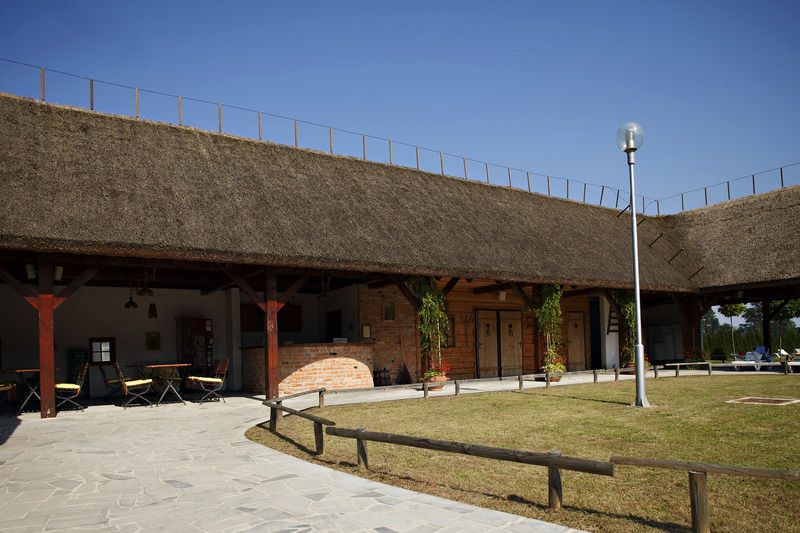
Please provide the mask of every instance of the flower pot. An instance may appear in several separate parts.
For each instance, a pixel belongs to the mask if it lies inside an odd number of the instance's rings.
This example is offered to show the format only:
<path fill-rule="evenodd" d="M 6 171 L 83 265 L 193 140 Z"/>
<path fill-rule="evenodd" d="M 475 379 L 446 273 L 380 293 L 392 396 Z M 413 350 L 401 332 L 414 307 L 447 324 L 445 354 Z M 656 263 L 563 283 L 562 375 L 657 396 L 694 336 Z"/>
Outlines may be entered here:
<path fill-rule="evenodd" d="M 560 376 L 551 376 L 550 378 L 550 382 L 558 382 L 560 381 L 562 376 L 558 375 Z M 535 377 L 535 381 L 544 382 L 546 382 L 546 377 Z"/>
<path fill-rule="evenodd" d="M 450 379 L 445 375 L 436 375 L 438 376 L 433 376 L 429 378 L 426 378 L 422 380 L 425 383 L 442 383 L 447 381 Z M 444 385 L 434 385 L 427 388 L 430 391 L 442 390 Z"/>
<path fill-rule="evenodd" d="M 635 363 L 629 363 L 620 369 L 620 374 L 635 375 L 636 373 L 636 368 Z"/>

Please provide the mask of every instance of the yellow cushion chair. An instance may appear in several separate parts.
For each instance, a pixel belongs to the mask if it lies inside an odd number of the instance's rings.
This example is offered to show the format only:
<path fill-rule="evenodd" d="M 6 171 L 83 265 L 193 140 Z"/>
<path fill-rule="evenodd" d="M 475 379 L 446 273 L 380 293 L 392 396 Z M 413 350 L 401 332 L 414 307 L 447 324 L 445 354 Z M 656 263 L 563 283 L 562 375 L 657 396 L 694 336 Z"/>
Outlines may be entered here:
<path fill-rule="evenodd" d="M 117 374 L 122 393 L 124 397 L 131 396 L 122 402 L 123 408 L 127 408 L 131 402 L 137 399 L 142 400 L 152 407 L 152 403 L 144 395 L 148 392 L 153 381 L 152 379 L 136 379 L 126 378 L 122 373 L 121 369 L 118 364 L 115 364 L 115 370 Z"/>
<path fill-rule="evenodd" d="M 223 387 L 229 363 L 229 358 L 216 362 L 212 372 L 212 376 L 208 377 L 204 376 L 188 376 L 186 380 L 203 390 L 206 393 L 197 401 L 202 402 L 207 400 L 209 401 L 219 399 L 225 401 L 223 397 L 217 392 Z"/>
<path fill-rule="evenodd" d="M 85 379 L 89 364 L 89 362 L 85 362 L 79 371 L 75 381 L 75 383 L 55 383 L 55 391 L 56 399 L 61 401 L 56 405 L 56 409 L 58 409 L 65 403 L 70 403 L 82 410 L 85 408 L 74 400 L 80 393 Z"/>

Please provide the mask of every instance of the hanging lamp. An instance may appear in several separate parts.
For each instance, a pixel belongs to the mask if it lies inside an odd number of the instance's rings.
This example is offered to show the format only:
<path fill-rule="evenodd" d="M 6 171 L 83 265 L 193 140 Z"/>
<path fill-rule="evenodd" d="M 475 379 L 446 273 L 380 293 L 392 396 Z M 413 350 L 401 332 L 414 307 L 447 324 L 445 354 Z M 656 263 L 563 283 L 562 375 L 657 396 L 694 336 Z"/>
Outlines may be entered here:
<path fill-rule="evenodd" d="M 132 296 L 133 292 L 132 283 L 129 283 L 129 300 L 123 305 L 127 309 L 134 309 L 138 307 L 138 304 L 133 300 Z"/>

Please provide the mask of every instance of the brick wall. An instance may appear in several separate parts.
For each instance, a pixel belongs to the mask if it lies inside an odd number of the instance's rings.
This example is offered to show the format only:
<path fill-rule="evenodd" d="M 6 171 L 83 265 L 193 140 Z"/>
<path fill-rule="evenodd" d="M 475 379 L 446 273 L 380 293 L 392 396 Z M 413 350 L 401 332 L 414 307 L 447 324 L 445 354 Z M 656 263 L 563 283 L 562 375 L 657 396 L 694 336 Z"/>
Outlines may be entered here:
<path fill-rule="evenodd" d="M 284 395 L 323 387 L 330 390 L 353 388 L 372 387 L 373 345 L 364 343 L 329 344 L 330 343 L 317 344 L 289 345 L 279 346 L 279 394 Z M 246 392 L 263 394 L 265 389 L 265 367 L 263 347 L 242 348 L 243 376 L 243 387 Z"/>
<path fill-rule="evenodd" d="M 374 369 L 379 370 L 387 369 L 390 373 L 392 383 L 398 383 L 404 362 L 408 368 L 412 381 L 418 381 L 419 345 L 416 324 L 417 314 L 412 306 L 394 285 L 369 290 L 366 285 L 359 285 L 359 320 L 361 325 L 369 324 L 371 331 L 370 341 L 374 348 Z M 382 311 L 387 301 L 394 304 L 394 319 L 386 319 Z"/>

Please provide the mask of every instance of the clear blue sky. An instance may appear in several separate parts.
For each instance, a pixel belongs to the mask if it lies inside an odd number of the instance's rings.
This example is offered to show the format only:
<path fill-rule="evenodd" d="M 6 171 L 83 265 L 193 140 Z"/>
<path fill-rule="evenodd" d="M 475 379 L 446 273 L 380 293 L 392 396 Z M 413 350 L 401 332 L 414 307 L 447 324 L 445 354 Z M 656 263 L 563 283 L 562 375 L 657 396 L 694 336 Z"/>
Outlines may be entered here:
<path fill-rule="evenodd" d="M 628 189 L 625 156 L 615 147 L 615 132 L 624 121 L 639 121 L 647 132 L 644 146 L 637 155 L 637 192 L 655 199 L 800 160 L 800 1 L 673 1 L 601 2 L 596 1 L 444 2 L 199 2 L 4 1 L 0 6 L 0 56 L 107 81 L 270 112 L 536 172 Z M 0 63 L 0 90 L 38 96 L 39 80 L 37 71 Z M 86 83 L 48 75 L 48 100 L 88 106 Z M 132 114 L 132 97 L 126 91 L 96 86 L 99 109 Z M 216 107 L 185 103 L 184 122 L 215 130 Z M 165 105 L 163 120 L 177 121 L 175 106 L 168 98 L 144 100 L 150 112 Z M 301 141 L 327 150 L 328 131 L 301 130 Z M 336 133 L 336 144 L 360 153 L 361 139 Z M 224 121 L 246 120 L 256 129 L 255 118 L 227 110 Z M 800 183 L 799 166 L 786 170 L 786 183 Z M 491 167 L 492 181 L 506 181 L 505 169 Z M 763 188 L 773 188 L 778 182 L 777 173 L 764 177 Z M 279 140 L 291 142 L 290 126 L 283 124 Z M 456 159 L 448 162 L 448 173 L 464 172 Z M 395 158 L 407 162 L 409 155 L 398 145 Z M 481 163 L 470 164 L 470 174 L 486 172 Z M 369 152 L 386 150 L 379 142 L 370 141 Z"/>

